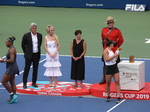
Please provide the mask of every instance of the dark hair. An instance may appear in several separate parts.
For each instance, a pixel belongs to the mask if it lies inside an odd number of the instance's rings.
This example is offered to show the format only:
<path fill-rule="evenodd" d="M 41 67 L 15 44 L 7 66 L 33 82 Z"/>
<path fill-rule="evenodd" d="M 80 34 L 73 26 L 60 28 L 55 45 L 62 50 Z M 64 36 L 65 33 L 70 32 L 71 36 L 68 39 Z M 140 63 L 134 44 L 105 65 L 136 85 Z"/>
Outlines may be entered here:
<path fill-rule="evenodd" d="M 82 31 L 81 30 L 77 30 L 73 33 L 76 35 L 80 34 L 78 33 L 82 34 Z"/>
<path fill-rule="evenodd" d="M 115 44 L 114 43 L 112 40 L 108 40 L 106 43 L 106 45 L 107 47 L 111 45 L 111 44 Z"/>
<path fill-rule="evenodd" d="M 16 41 L 16 39 L 13 35 L 11 38 L 10 36 L 7 40 L 13 43 L 15 39 Z"/>

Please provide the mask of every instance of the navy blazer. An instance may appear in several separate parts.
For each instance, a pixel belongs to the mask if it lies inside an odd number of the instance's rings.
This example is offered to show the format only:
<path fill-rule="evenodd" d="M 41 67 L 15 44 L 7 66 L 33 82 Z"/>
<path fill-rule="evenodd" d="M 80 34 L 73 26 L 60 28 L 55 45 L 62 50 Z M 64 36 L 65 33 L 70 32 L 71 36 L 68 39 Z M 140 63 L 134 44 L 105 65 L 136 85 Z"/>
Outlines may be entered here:
<path fill-rule="evenodd" d="M 22 36 L 22 41 L 21 46 L 24 53 L 24 57 L 27 59 L 31 59 L 32 57 L 33 52 L 33 48 L 32 39 L 31 32 L 27 32 L 29 33 L 24 34 L 23 38 Z M 39 55 L 39 60 L 40 58 L 41 50 L 42 38 L 42 34 L 38 33 L 37 34 L 38 43 L 38 47 L 39 53 L 38 51 Z"/>

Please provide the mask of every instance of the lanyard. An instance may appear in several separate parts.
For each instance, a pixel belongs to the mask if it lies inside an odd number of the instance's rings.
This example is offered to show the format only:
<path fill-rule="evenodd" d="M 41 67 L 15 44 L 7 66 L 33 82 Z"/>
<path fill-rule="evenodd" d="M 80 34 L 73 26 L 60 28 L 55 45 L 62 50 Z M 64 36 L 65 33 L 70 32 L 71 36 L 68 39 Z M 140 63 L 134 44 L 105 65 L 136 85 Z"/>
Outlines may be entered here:
<path fill-rule="evenodd" d="M 106 36 L 107 36 L 116 28 L 113 28 L 107 32 Z"/>

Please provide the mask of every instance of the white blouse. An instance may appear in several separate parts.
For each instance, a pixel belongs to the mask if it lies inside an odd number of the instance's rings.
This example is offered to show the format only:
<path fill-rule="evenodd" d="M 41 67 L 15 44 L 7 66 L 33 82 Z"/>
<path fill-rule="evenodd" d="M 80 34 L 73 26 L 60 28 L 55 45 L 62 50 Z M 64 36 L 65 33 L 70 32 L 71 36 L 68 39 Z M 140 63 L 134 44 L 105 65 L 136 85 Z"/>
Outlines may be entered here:
<path fill-rule="evenodd" d="M 117 63 L 113 61 L 113 59 L 111 59 L 110 61 L 107 61 L 107 62 L 105 61 L 105 65 L 113 65 Z M 112 50 L 109 50 L 108 48 L 106 48 L 108 51 L 109 52 L 108 57 L 110 57 L 114 55 L 114 52 Z M 105 60 L 105 59 L 104 59 Z"/>

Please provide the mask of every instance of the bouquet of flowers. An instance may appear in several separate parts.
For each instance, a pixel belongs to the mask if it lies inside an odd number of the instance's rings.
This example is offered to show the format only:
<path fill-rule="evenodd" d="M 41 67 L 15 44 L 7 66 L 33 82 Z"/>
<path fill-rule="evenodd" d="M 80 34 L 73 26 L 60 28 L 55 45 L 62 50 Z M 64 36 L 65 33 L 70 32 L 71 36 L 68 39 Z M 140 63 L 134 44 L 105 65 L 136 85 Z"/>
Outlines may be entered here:
<path fill-rule="evenodd" d="M 120 54 L 122 49 L 123 48 L 118 48 L 115 53 Z M 114 58 L 113 57 L 112 62 L 116 62 L 116 61 L 118 57 L 118 56 Z"/>
<path fill-rule="evenodd" d="M 123 48 L 118 48 L 116 51 L 117 54 L 120 54 L 122 49 Z"/>

